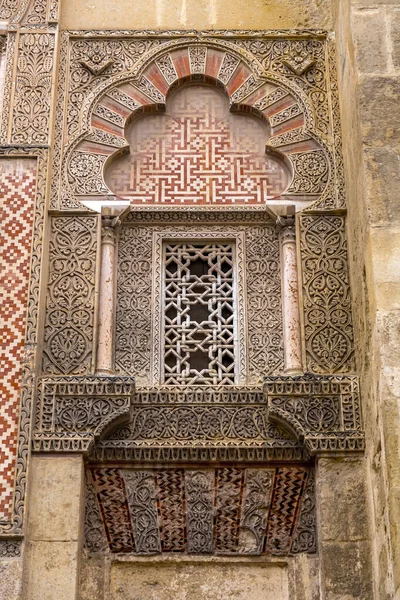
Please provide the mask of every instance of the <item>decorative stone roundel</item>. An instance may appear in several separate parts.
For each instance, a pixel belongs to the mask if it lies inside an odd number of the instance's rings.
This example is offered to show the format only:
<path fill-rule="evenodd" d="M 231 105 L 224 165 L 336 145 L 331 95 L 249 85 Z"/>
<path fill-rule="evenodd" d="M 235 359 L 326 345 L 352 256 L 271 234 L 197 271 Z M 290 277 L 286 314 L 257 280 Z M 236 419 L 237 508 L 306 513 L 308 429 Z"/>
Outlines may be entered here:
<path fill-rule="evenodd" d="M 74 137 L 67 152 L 65 183 L 71 195 L 81 200 L 121 196 L 141 205 L 152 204 L 263 204 L 271 198 L 293 202 L 301 209 L 322 197 L 328 187 L 331 177 L 330 156 L 324 142 L 314 134 L 312 111 L 298 90 L 293 92 L 288 80 L 267 74 L 255 60 L 250 64 L 240 55 L 216 44 L 185 41 L 176 47 L 152 56 L 150 62 L 110 79 L 91 101 L 84 130 Z M 187 129 L 191 127 L 191 138 L 187 138 Z M 193 87 L 175 89 L 190 83 Z M 95 68 L 87 63 L 88 70 Z M 211 88 L 210 83 L 220 91 Z"/>

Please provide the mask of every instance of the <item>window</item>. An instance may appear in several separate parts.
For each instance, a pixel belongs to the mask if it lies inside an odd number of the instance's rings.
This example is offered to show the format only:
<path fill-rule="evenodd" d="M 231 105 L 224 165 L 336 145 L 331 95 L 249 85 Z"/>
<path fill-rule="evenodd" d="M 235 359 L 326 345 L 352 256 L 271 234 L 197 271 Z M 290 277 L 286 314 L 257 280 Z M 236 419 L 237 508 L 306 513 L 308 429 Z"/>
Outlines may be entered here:
<path fill-rule="evenodd" d="M 234 384 L 236 371 L 235 351 L 237 336 L 235 287 L 234 244 L 230 242 L 199 242 L 164 242 L 163 254 L 164 276 L 163 287 L 163 328 L 164 332 L 163 363 L 163 384 Z"/>

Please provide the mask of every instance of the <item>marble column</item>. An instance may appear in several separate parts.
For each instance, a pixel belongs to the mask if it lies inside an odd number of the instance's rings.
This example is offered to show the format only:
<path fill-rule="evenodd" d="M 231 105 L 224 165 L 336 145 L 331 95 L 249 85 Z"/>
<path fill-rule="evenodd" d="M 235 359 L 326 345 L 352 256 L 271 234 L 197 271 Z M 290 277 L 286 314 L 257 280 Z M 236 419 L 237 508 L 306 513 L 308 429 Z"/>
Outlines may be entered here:
<path fill-rule="evenodd" d="M 297 374 L 302 372 L 301 330 L 300 326 L 299 295 L 297 269 L 296 241 L 295 228 L 295 221 L 294 217 L 278 217 L 278 225 L 280 229 L 281 247 L 282 300 L 283 322 L 284 354 L 284 365 L 285 373 L 290 374 Z"/>
<path fill-rule="evenodd" d="M 98 342 L 97 351 L 97 374 L 113 374 L 113 342 L 115 297 L 115 251 L 116 241 L 114 224 L 112 217 L 102 215 L 102 222 L 101 268 L 100 279 L 99 302 Z"/>

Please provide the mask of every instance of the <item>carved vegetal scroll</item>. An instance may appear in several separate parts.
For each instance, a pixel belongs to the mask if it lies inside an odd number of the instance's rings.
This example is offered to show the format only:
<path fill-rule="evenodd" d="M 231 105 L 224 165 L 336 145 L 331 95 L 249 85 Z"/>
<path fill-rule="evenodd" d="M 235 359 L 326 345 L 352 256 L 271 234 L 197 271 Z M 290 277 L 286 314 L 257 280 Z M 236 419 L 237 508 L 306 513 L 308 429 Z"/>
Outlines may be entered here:
<path fill-rule="evenodd" d="M 43 372 L 47 375 L 65 375 L 90 373 L 93 358 L 92 354 L 94 338 L 93 333 L 95 314 L 95 282 L 98 220 L 95 216 L 85 217 L 60 216 L 52 218 L 51 235 L 49 255 L 49 278 L 46 302 L 46 313 L 43 360 Z"/>
<path fill-rule="evenodd" d="M 354 372 L 354 338 L 352 322 L 352 310 L 347 258 L 347 246 L 345 226 L 345 218 L 341 216 L 317 215 L 305 215 L 300 218 L 300 237 L 302 276 L 302 291 L 304 318 L 306 358 L 307 370 L 317 373 L 327 373 Z"/>
<path fill-rule="evenodd" d="M 151 554 L 185 552 L 192 554 L 243 555 L 260 555 L 265 554 L 288 555 L 304 552 L 313 553 L 316 549 L 316 531 L 313 469 L 301 466 L 246 468 L 237 466 L 188 469 L 174 468 L 157 469 L 105 468 L 92 465 L 87 478 L 85 545 L 88 552 L 93 555 L 107 551 L 147 555 Z"/>
<path fill-rule="evenodd" d="M 3 143 L 20 144 L 48 144 L 49 140 L 51 104 L 51 93 L 54 77 L 55 49 L 55 32 L 31 32 L 21 32 L 17 41 L 13 32 L 8 35 L 4 89 L 4 101 L 2 109 L 2 125 L 0 134 Z"/>
<path fill-rule="evenodd" d="M 362 429 L 358 378 L 352 375 L 322 376 L 307 374 L 299 377 L 279 376 L 266 378 L 264 390 L 268 408 L 268 417 L 273 420 L 292 428 L 298 437 L 302 439 L 311 453 L 325 452 L 360 451 L 364 450 L 364 435 Z"/>
<path fill-rule="evenodd" d="M 132 416 L 130 422 L 118 428 L 95 446 L 92 457 L 100 460 L 115 459 L 127 461 L 138 460 L 157 461 L 161 460 L 199 462 L 214 460 L 242 460 L 258 462 L 269 460 L 302 460 L 308 457 L 303 445 L 283 428 L 269 422 L 262 387 L 229 386 L 215 387 L 166 386 L 153 388 L 141 388 L 137 390 L 132 402 Z"/>
<path fill-rule="evenodd" d="M 86 452 L 105 432 L 112 425 L 117 426 L 120 422 L 125 422 L 130 418 L 134 383 L 133 378 L 123 377 L 89 377 L 45 378 L 41 379 L 39 401 L 37 406 L 33 445 L 35 450 L 54 451 L 71 451 Z"/>

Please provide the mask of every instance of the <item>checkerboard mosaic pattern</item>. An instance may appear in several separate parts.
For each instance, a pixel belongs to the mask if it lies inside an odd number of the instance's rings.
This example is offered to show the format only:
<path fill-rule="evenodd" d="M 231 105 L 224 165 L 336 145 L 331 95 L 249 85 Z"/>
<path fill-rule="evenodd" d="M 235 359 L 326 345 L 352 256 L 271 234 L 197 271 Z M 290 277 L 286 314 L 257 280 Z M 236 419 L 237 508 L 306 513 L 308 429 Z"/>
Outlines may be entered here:
<path fill-rule="evenodd" d="M 197 85 L 177 90 L 167 104 L 167 115 L 151 115 L 133 124 L 127 136 L 130 144 L 130 154 L 116 160 L 106 172 L 106 181 L 113 193 L 134 203 L 155 204 L 196 204 L 200 205 L 227 204 L 264 204 L 267 199 L 279 197 L 289 184 L 289 173 L 282 161 L 265 153 L 265 146 L 269 137 L 268 126 L 259 120 L 249 116 L 230 113 L 228 99 L 215 89 Z"/>
<path fill-rule="evenodd" d="M 5 158 L 0 160 L 0 521 L 10 520 L 13 495 L 17 447 L 18 422 L 26 321 L 30 267 L 36 180 L 36 160 L 27 158 Z"/>

